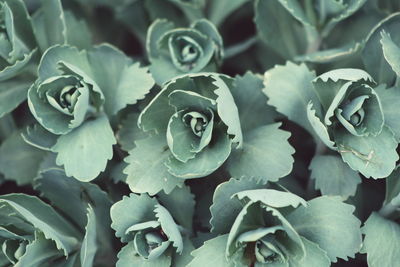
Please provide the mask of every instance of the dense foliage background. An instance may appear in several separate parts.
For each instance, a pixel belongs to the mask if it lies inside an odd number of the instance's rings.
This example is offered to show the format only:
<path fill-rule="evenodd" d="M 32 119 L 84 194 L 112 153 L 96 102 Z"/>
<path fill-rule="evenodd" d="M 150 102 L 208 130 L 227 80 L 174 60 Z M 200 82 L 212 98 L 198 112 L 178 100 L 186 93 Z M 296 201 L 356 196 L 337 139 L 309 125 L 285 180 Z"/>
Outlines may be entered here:
<path fill-rule="evenodd" d="M 398 146 L 400 138 L 400 2 L 395 0 L 66 0 L 0 0 L 0 244 L 0 266 L 248 266 L 287 266 L 294 267 L 349 266 L 400 267 L 400 176 Z"/>

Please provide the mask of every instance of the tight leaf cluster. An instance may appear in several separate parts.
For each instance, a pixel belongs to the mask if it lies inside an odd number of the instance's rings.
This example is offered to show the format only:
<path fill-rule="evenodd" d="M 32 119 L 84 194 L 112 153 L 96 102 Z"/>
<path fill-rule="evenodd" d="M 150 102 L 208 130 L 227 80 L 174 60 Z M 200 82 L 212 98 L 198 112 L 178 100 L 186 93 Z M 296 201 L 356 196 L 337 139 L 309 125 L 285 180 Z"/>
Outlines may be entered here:
<path fill-rule="evenodd" d="M 349 266 L 400 267 L 400 66 L 400 2 L 396 0 L 0 0 L 0 267 L 205 267 L 345 267 Z"/>

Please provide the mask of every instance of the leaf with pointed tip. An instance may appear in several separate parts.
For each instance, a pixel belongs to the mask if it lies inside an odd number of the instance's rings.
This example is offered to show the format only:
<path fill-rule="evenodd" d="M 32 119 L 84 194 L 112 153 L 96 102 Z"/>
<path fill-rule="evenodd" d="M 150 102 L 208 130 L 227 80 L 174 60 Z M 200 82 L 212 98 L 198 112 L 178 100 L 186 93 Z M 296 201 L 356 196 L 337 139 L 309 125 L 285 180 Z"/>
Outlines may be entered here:
<path fill-rule="evenodd" d="M 248 132 L 245 138 L 243 146 L 241 149 L 233 150 L 230 159 L 229 157 L 227 168 L 231 175 L 237 177 L 245 176 L 254 177 L 265 183 L 268 181 L 275 181 L 291 172 L 294 160 L 292 156 L 296 150 L 289 144 L 288 139 L 290 137 L 290 133 L 279 129 L 280 123 L 276 123 L 270 125 L 262 126 Z"/>
<path fill-rule="evenodd" d="M 234 221 L 236 217 L 244 206 L 237 198 L 232 198 L 233 195 L 241 191 L 265 188 L 265 185 L 259 183 L 254 179 L 243 177 L 239 179 L 232 178 L 228 181 L 218 185 L 214 192 L 213 203 L 210 208 L 212 216 L 210 223 L 212 227 L 211 231 L 220 234 L 229 232 L 230 228 Z"/>
<path fill-rule="evenodd" d="M 38 173 L 40 164 L 47 152 L 41 150 L 26 143 L 21 136 L 20 131 L 16 131 L 5 140 L 4 140 L 0 147 L 0 173 L 3 173 L 6 179 L 15 181 L 19 185 L 25 185 L 31 183 Z"/>
<path fill-rule="evenodd" d="M 183 249 L 183 240 L 180 232 L 178 227 L 174 221 L 174 220 L 168 210 L 159 204 L 156 204 L 155 207 L 154 212 L 157 219 L 160 224 L 163 231 L 168 238 L 169 241 L 171 241 L 173 246 L 175 247 L 178 254 L 181 254 Z"/>
<path fill-rule="evenodd" d="M 184 180 L 173 176 L 168 171 L 167 167 L 164 165 L 167 159 L 171 154 L 166 143 L 165 136 L 155 135 L 144 139 L 139 140 L 135 142 L 136 146 L 134 149 L 129 152 L 129 156 L 124 159 L 129 165 L 124 169 L 124 173 L 128 175 L 126 181 L 132 191 L 138 193 L 148 193 L 153 196 L 163 189 L 168 194 L 177 186 L 183 185 Z"/>
<path fill-rule="evenodd" d="M 376 136 L 363 136 L 359 137 L 348 133 L 345 129 L 336 130 L 334 133 L 339 152 L 341 153 L 342 158 L 353 170 L 358 171 L 368 178 L 371 177 L 375 179 L 382 178 L 386 178 L 394 169 L 399 156 L 396 151 L 398 144 L 392 131 L 388 127 L 384 126 L 380 134 Z"/>
<path fill-rule="evenodd" d="M 110 116 L 115 114 L 124 107 L 129 104 L 135 104 L 138 100 L 143 99 L 153 86 L 154 84 L 154 80 L 146 68 L 140 67 L 139 63 L 135 63 L 121 51 L 111 45 L 103 44 L 88 51 L 88 60 L 92 70 L 93 78 L 101 89 L 105 97 L 105 111 Z"/>
<path fill-rule="evenodd" d="M 396 266 L 399 261 L 399 256 L 398 251 L 400 251 L 400 226 L 396 222 L 383 218 L 377 213 L 373 212 L 365 223 L 362 229 L 364 235 L 365 235 L 362 252 L 367 254 L 367 258 L 368 266 L 373 267 L 389 267 Z"/>
<path fill-rule="evenodd" d="M 113 152 L 112 147 L 116 142 L 113 132 L 106 116 L 104 115 L 93 120 L 84 122 L 80 127 L 76 128 L 68 134 L 59 137 L 56 144 L 52 147 L 52 151 L 58 153 L 56 161 L 58 165 L 64 165 L 67 176 L 72 176 L 81 181 L 90 181 L 96 178 L 106 167 L 107 161 L 112 158 Z"/>
<path fill-rule="evenodd" d="M 272 69 L 267 71 L 264 76 L 264 87 L 263 91 L 269 99 L 267 103 L 277 108 L 277 111 L 287 116 L 291 120 L 298 124 L 313 134 L 313 130 L 307 117 L 307 107 L 309 102 L 320 103 L 314 91 L 312 82 L 315 78 L 315 74 L 309 70 L 305 64 L 297 65 L 288 61 L 285 66 L 277 65 Z M 288 79 L 288 75 L 290 75 L 290 79 Z"/>
<path fill-rule="evenodd" d="M 347 259 L 347 257 L 353 257 L 360 250 L 362 238 L 361 240 L 360 222 L 353 214 L 355 208 L 351 205 L 343 203 L 338 197 L 332 197 L 322 196 L 309 201 L 307 207 L 301 206 L 296 209 L 292 212 L 287 214 L 286 218 L 300 235 L 315 243 L 322 249 L 326 251 L 331 261 L 336 262 L 337 258 Z"/>
<path fill-rule="evenodd" d="M 92 206 L 89 203 L 87 210 L 87 224 L 85 228 L 85 233 L 84 238 L 82 241 L 82 243 L 80 251 L 80 258 L 81 266 L 84 267 L 89 267 L 93 266 L 93 262 L 97 251 L 97 238 L 96 219 L 96 215 Z"/>
<path fill-rule="evenodd" d="M 328 155 L 316 155 L 312 160 L 309 167 L 311 171 L 311 178 L 315 180 L 315 188 L 321 190 L 322 195 L 337 195 L 341 196 L 346 199 L 350 196 L 354 195 L 357 189 L 357 185 L 361 183 L 361 179 L 358 173 L 354 171 L 347 165 L 337 156 Z"/>
<path fill-rule="evenodd" d="M 201 267 L 205 265 L 223 267 L 234 267 L 233 263 L 227 261 L 225 254 L 225 250 L 228 238 L 228 234 L 225 234 L 209 240 L 204 242 L 204 244 L 199 248 L 193 251 L 191 255 L 195 258 L 186 266 L 189 267 Z"/>

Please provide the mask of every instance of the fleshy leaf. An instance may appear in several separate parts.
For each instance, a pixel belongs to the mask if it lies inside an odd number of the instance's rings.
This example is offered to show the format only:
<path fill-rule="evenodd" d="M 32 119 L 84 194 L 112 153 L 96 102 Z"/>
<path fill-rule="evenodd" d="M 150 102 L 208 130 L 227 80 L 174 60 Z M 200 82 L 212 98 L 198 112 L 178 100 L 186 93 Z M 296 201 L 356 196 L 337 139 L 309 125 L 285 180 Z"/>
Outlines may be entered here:
<path fill-rule="evenodd" d="M 116 266 L 117 267 L 133 267 L 131 266 L 140 267 L 155 267 L 153 266 L 162 267 L 170 267 L 171 263 L 171 257 L 164 254 L 155 259 L 149 260 L 143 259 L 140 255 L 139 256 L 135 250 L 133 242 L 129 242 L 128 244 L 124 246 L 118 254 L 118 260 Z"/>
<path fill-rule="evenodd" d="M 302 258 L 294 256 L 295 257 L 290 257 L 289 260 L 290 267 L 308 267 L 312 266 L 325 267 L 331 266 L 331 262 L 326 252 L 319 247 L 316 243 L 310 241 L 305 238 L 301 237 L 303 243 L 305 248 L 305 256 Z"/>
<path fill-rule="evenodd" d="M 349 197 L 354 195 L 357 189 L 357 185 L 361 183 L 361 179 L 358 173 L 354 171 L 347 165 L 337 156 L 328 155 L 316 155 L 310 164 L 309 168 L 311 171 L 311 178 L 315 180 L 315 188 L 321 190 L 322 195 L 340 195 L 345 199 Z"/>
<path fill-rule="evenodd" d="M 228 161 L 228 170 L 232 176 L 238 177 L 245 176 L 254 177 L 265 183 L 268 181 L 276 181 L 280 178 L 290 173 L 292 169 L 292 165 L 294 160 L 292 156 L 295 151 L 292 146 L 288 143 L 288 138 L 290 137 L 290 133 L 279 129 L 280 123 L 273 124 L 259 127 L 251 131 L 249 131 L 245 137 L 243 147 L 240 149 L 232 151 L 232 155 Z"/>
<path fill-rule="evenodd" d="M 383 54 L 386 60 L 389 64 L 392 69 L 396 74 L 398 76 L 400 76 L 400 50 L 399 46 L 395 43 L 393 41 L 391 38 L 390 34 L 389 34 L 382 30 L 381 34 L 382 38 L 381 41 L 383 52 Z"/>
<path fill-rule="evenodd" d="M 362 229 L 363 233 L 365 236 L 363 246 L 363 252 L 367 254 L 367 258 L 368 266 L 373 267 L 390 267 L 398 264 L 398 252 L 400 249 L 400 226 L 396 223 L 382 217 L 378 213 L 373 212 L 365 223 Z"/>
<path fill-rule="evenodd" d="M 108 160 L 112 158 L 113 152 L 112 147 L 116 142 L 113 132 L 107 118 L 104 115 L 94 120 L 84 122 L 81 126 L 77 128 L 65 135 L 60 136 L 52 150 L 53 151 L 58 153 L 57 160 L 57 165 L 64 165 L 67 176 L 73 176 L 79 180 L 84 181 L 90 181 L 96 178 L 105 168 Z M 82 168 L 82 163 L 84 163 L 86 167 Z"/>
<path fill-rule="evenodd" d="M 25 132 L 24 130 L 21 134 L 24 141 L 30 145 L 43 150 L 51 151 L 51 148 L 56 144 L 58 136 L 53 134 L 47 130 L 39 124 L 34 124 L 26 127 Z"/>
<path fill-rule="evenodd" d="M 173 176 L 168 172 L 167 168 L 164 164 L 171 154 L 169 150 L 164 136 L 159 135 L 155 135 L 147 138 L 139 140 L 135 142 L 136 146 L 134 149 L 129 152 L 130 154 L 125 160 L 129 165 L 123 170 L 127 177 L 126 181 L 132 191 L 138 193 L 142 193 L 146 192 L 153 195 L 163 190 L 168 194 L 177 186 L 180 186 L 184 180 Z"/>
<path fill-rule="evenodd" d="M 308 207 L 301 206 L 286 216 L 287 219 L 301 236 L 315 243 L 321 248 L 327 252 L 329 257 L 332 262 L 336 262 L 337 258 L 347 259 L 347 257 L 353 257 L 359 250 L 361 246 L 361 239 L 360 222 L 353 214 L 355 209 L 354 206 L 341 202 L 337 197 L 330 197 L 323 196 L 314 199 L 308 202 Z"/>
<path fill-rule="evenodd" d="M 163 231 L 168 238 L 172 243 L 172 244 L 176 249 L 177 253 L 181 254 L 183 249 L 183 242 L 182 237 L 179 231 L 179 229 L 171 215 L 166 208 L 165 208 L 159 204 L 156 204 L 155 207 L 154 212 L 160 224 Z"/>
<path fill-rule="evenodd" d="M 97 239 L 96 220 L 96 216 L 93 207 L 89 205 L 87 211 L 87 224 L 85 228 L 85 234 L 84 238 L 82 242 L 80 253 L 80 258 L 81 266 L 84 267 L 89 267 L 93 266 L 93 263 L 95 255 L 97 251 Z"/>
<path fill-rule="evenodd" d="M 28 83 L 18 80 L 11 80 L 9 81 L 5 81 L 1 82 L 0 93 L 0 118 L 13 110 L 19 105 L 26 99 L 27 92 L 32 82 Z"/>
<path fill-rule="evenodd" d="M 400 141 L 400 120 L 398 120 L 398 103 L 400 103 L 400 91 L 398 87 L 394 87 L 386 89 L 385 85 L 381 85 L 377 87 L 376 86 L 375 90 L 379 96 L 380 101 L 382 106 L 382 110 L 384 115 L 385 125 L 389 127 L 395 134 L 396 140 Z"/>
<path fill-rule="evenodd" d="M 236 197 L 240 200 L 246 199 L 252 202 L 260 202 L 268 206 L 275 208 L 281 208 L 289 206 L 296 208 L 300 205 L 307 206 L 306 201 L 300 197 L 294 194 L 289 192 L 281 191 L 270 189 L 256 189 L 252 190 L 247 190 L 239 192 L 234 195 Z"/>
<path fill-rule="evenodd" d="M 289 62 L 283 66 L 276 66 L 272 69 L 266 72 L 264 76 L 264 85 L 265 87 L 263 91 L 269 98 L 268 103 L 273 106 L 276 107 L 277 111 L 287 116 L 291 120 L 295 122 L 313 134 L 313 130 L 307 118 L 307 106 L 310 101 L 314 103 L 319 103 L 318 99 L 314 92 L 312 82 L 315 78 L 315 74 L 308 70 L 307 66 L 303 64 L 299 65 Z M 290 75 L 290 79 L 287 79 L 288 75 Z"/>
<path fill-rule="evenodd" d="M 189 267 L 201 267 L 205 265 L 223 267 L 233 267 L 235 264 L 228 262 L 225 256 L 225 249 L 228 238 L 228 234 L 222 235 L 204 242 L 203 246 L 193 251 L 191 255 L 195 258 L 186 266 Z"/>

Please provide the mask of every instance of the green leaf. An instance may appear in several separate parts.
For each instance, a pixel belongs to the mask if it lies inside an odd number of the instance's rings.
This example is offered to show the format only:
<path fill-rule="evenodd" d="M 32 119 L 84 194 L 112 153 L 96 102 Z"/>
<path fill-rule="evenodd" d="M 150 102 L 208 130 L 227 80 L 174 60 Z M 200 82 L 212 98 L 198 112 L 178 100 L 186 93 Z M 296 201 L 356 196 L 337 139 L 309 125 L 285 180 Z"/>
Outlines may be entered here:
<path fill-rule="evenodd" d="M 241 191 L 265 188 L 265 185 L 259 183 L 254 179 L 243 177 L 239 179 L 232 178 L 228 181 L 218 185 L 214 192 L 213 203 L 210 208 L 212 216 L 210 223 L 212 227 L 211 231 L 220 234 L 229 232 L 230 229 L 236 217 L 244 206 L 237 198 L 232 198 L 233 195 Z"/>
<path fill-rule="evenodd" d="M 68 255 L 78 247 L 78 241 L 77 237 L 80 235 L 75 228 L 55 212 L 53 208 L 36 197 L 20 194 L 11 194 L 9 195 L 4 195 L 0 197 L 0 202 L 13 208 L 17 213 L 28 221 L 43 233 L 46 238 L 54 241 L 58 249 L 63 251 L 64 255 Z"/>
<path fill-rule="evenodd" d="M 223 267 L 232 267 L 235 265 L 232 263 L 227 261 L 225 254 L 225 250 L 228 238 L 228 234 L 222 235 L 207 241 L 199 248 L 193 251 L 191 255 L 195 258 L 186 266 L 189 267 L 201 267 L 205 265 Z"/>
<path fill-rule="evenodd" d="M 300 197 L 292 193 L 288 192 L 271 189 L 255 189 L 251 190 L 247 190 L 236 193 L 234 196 L 241 200 L 245 199 L 251 202 L 260 202 L 268 206 L 275 208 L 281 208 L 290 206 L 296 209 L 300 205 L 307 206 L 306 201 Z"/>
<path fill-rule="evenodd" d="M 356 55 L 360 52 L 362 48 L 362 44 L 359 42 L 352 42 L 340 47 L 309 53 L 295 57 L 295 60 L 300 62 L 304 61 L 306 62 L 322 64 L 338 62 L 345 60 L 352 57 Z"/>
<path fill-rule="evenodd" d="M 358 171 L 366 177 L 371 177 L 375 179 L 387 177 L 394 169 L 397 161 L 399 157 L 396 151 L 398 144 L 391 130 L 385 126 L 384 126 L 381 133 L 376 136 L 363 136 L 359 137 L 348 133 L 345 129 L 334 131 L 335 138 L 338 148 L 338 150 L 341 154 L 342 158 L 353 170 Z"/>
<path fill-rule="evenodd" d="M 381 33 L 382 38 L 381 41 L 383 52 L 383 54 L 386 60 L 389 64 L 392 69 L 396 74 L 398 76 L 400 76 L 400 50 L 399 46 L 395 43 L 393 41 L 391 38 L 389 33 L 387 33 L 383 30 Z"/>
<path fill-rule="evenodd" d="M 305 256 L 302 258 L 294 256 L 295 257 L 289 257 L 289 261 L 290 267 L 308 267 L 312 266 L 325 267 L 331 266 L 331 262 L 326 252 L 319 247 L 316 243 L 310 241 L 305 238 L 301 237 L 301 239 L 304 245 L 305 249 Z"/>
<path fill-rule="evenodd" d="M 281 122 L 269 125 L 259 127 L 249 132 L 245 137 L 243 147 L 243 149 L 233 150 L 232 155 L 228 161 L 228 170 L 232 176 L 238 177 L 245 176 L 249 176 L 254 177 L 265 183 L 268 181 L 275 181 L 291 172 L 294 160 L 292 156 L 295 151 L 288 141 L 291 133 L 279 129 Z"/>
<path fill-rule="evenodd" d="M 65 135 L 60 136 L 52 150 L 53 151 L 58 153 L 56 161 L 58 165 L 64 165 L 67 176 L 73 176 L 77 179 L 83 181 L 90 181 L 97 177 L 105 168 L 108 160 L 111 159 L 113 154 L 112 145 L 116 144 L 113 132 L 110 126 L 107 118 L 104 115 L 94 120 L 84 122 L 81 126 L 77 128 Z"/>
<path fill-rule="evenodd" d="M 118 254 L 118 260 L 116 266 L 117 267 L 133 267 L 131 266 L 140 267 L 170 267 L 171 265 L 171 257 L 164 254 L 161 255 L 157 258 L 152 260 L 148 260 L 144 259 L 136 253 L 133 242 L 129 242 L 128 244 L 124 246 Z"/>
<path fill-rule="evenodd" d="M 322 196 L 309 201 L 307 207 L 301 206 L 286 216 L 287 220 L 291 223 L 295 230 L 302 236 L 318 245 L 322 249 L 326 251 L 331 261 L 336 262 L 337 258 L 347 259 L 347 257 L 353 257 L 359 250 L 361 246 L 361 239 L 360 222 L 353 214 L 355 209 L 354 206 L 341 202 L 338 198 Z"/>
<path fill-rule="evenodd" d="M 242 76 L 236 76 L 231 88 L 231 94 L 232 94 L 239 112 L 240 124 L 245 140 L 246 140 L 246 133 L 260 126 L 273 123 L 278 114 L 273 107 L 266 105 L 267 97 L 263 94 L 262 90 L 264 86 L 262 78 L 251 72 L 247 72 Z"/>
<path fill-rule="evenodd" d="M 135 142 L 136 146 L 134 149 L 129 152 L 129 156 L 125 158 L 125 162 L 127 162 L 129 166 L 124 169 L 124 173 L 128 175 L 126 181 L 132 191 L 138 193 L 149 193 L 151 196 L 156 194 L 162 190 L 168 194 L 177 186 L 181 186 L 185 180 L 172 176 L 168 171 L 167 167 L 164 165 L 167 159 L 171 155 L 167 145 L 165 136 L 155 135 L 147 138 L 139 140 Z"/>
<path fill-rule="evenodd" d="M 362 231 L 365 236 L 363 246 L 363 252 L 367 254 L 367 258 L 368 266 L 373 267 L 389 267 L 398 265 L 399 257 L 398 251 L 400 250 L 400 226 L 396 223 L 382 217 L 378 213 L 373 212 L 365 223 Z"/>
<path fill-rule="evenodd" d="M 400 122 L 398 119 L 398 104 L 400 100 L 400 88 L 394 87 L 386 89 L 386 85 L 381 85 L 375 88 L 375 90 L 379 97 L 381 103 L 382 109 L 384 115 L 385 125 L 389 127 L 395 134 L 396 140 L 400 141 Z"/>
<path fill-rule="evenodd" d="M 32 82 L 24 82 L 20 80 L 13 80 L 5 81 L 1 82 L 0 93 L 0 118 L 13 110 L 24 101 L 25 101 L 27 96 L 27 92 Z"/>
<path fill-rule="evenodd" d="M 155 220 L 156 218 L 153 211 L 157 202 L 156 198 L 152 198 L 145 194 L 137 195 L 132 193 L 128 196 L 124 196 L 121 200 L 117 202 L 111 207 L 110 212 L 112 222 L 111 227 L 116 231 L 115 235 L 120 238 L 124 242 L 128 242 L 128 237 L 126 233 L 127 229 L 133 225 L 140 223 L 151 221 Z"/>
<path fill-rule="evenodd" d="M 273 106 L 276 107 L 277 111 L 287 116 L 291 120 L 298 124 L 313 134 L 313 130 L 307 118 L 307 107 L 309 102 L 319 103 L 318 99 L 313 90 L 312 80 L 313 81 L 315 77 L 314 72 L 309 71 L 305 64 L 297 65 L 288 61 L 287 64 L 283 66 L 276 66 L 272 69 L 266 72 L 264 76 L 264 85 L 265 87 L 263 91 L 269 98 L 268 103 Z M 290 79 L 287 79 L 288 75 L 290 75 Z"/>
<path fill-rule="evenodd" d="M 24 142 L 19 131 L 15 131 L 14 133 L 4 140 L 0 147 L 0 172 L 4 174 L 5 178 L 11 180 L 15 181 L 19 185 L 25 185 L 31 183 L 37 175 L 39 168 L 41 162 L 46 154 L 46 152 L 32 146 Z"/>
<path fill-rule="evenodd" d="M 147 134 L 141 130 L 138 126 L 137 122 L 138 122 L 139 113 L 134 112 L 136 113 L 129 113 L 126 117 L 126 118 L 122 120 L 118 131 L 116 134 L 116 138 L 118 142 L 123 150 L 128 151 L 132 150 L 135 146 L 135 140 L 137 140 L 142 139 L 147 137 Z"/>
<path fill-rule="evenodd" d="M 173 266 L 178 267 L 186 267 L 193 258 L 191 255 L 191 253 L 194 249 L 194 247 L 191 241 L 187 238 L 185 238 L 184 241 L 182 254 L 181 255 L 177 254 L 174 255 L 173 262 L 174 262 Z"/>
<path fill-rule="evenodd" d="M 249 1 L 247 0 L 222 0 L 218 1 L 211 1 L 210 4 L 209 9 L 209 13 L 208 18 L 209 16 L 210 21 L 217 25 L 221 24 L 228 16 L 243 5 Z"/>
<path fill-rule="evenodd" d="M 84 267 L 89 267 L 93 266 L 93 262 L 97 251 L 97 239 L 96 220 L 96 216 L 93 207 L 90 205 L 88 205 L 87 214 L 87 224 L 85 228 L 85 234 L 84 238 L 82 242 L 80 253 L 80 258 L 81 266 Z"/>
<path fill-rule="evenodd" d="M 21 135 L 24 141 L 30 145 L 43 150 L 51 151 L 51 148 L 56 144 L 58 136 L 53 134 L 47 130 L 39 124 L 36 123 L 34 124 L 26 127 L 25 131 L 22 132 Z"/>
<path fill-rule="evenodd" d="M 336 144 L 332 141 L 327 128 L 325 124 L 323 123 L 322 122 L 320 117 L 316 114 L 316 110 L 313 106 L 313 105 L 312 101 L 310 101 L 307 106 L 307 117 L 315 133 L 326 146 L 334 150 L 336 150 L 335 145 Z"/>
<path fill-rule="evenodd" d="M 183 240 L 180 232 L 178 227 L 174 221 L 173 217 L 171 215 L 168 210 L 159 204 L 156 204 L 155 207 L 154 212 L 157 219 L 160 224 L 163 231 L 168 238 L 168 240 L 172 242 L 172 244 L 176 249 L 177 253 L 181 254 L 183 249 Z"/>
<path fill-rule="evenodd" d="M 153 86 L 154 85 L 154 81 L 152 77 L 148 72 L 147 68 L 140 67 L 139 63 L 135 63 L 122 52 L 111 45 L 103 44 L 88 51 L 88 57 L 89 63 L 92 69 L 93 78 L 101 89 L 105 97 L 105 110 L 108 115 L 113 115 L 129 104 L 135 104 L 138 100 L 143 99 Z"/>
<path fill-rule="evenodd" d="M 388 63 L 384 54 L 385 49 L 388 56 L 388 46 L 389 44 L 387 38 L 382 39 L 381 32 L 384 31 L 391 36 L 392 40 L 391 44 L 400 45 L 400 38 L 397 33 L 397 30 L 400 25 L 400 13 L 394 13 L 381 21 L 372 29 L 366 40 L 364 48 L 362 52 L 362 59 L 367 70 L 378 83 L 384 83 L 390 87 L 394 83 L 395 75 L 392 69 Z"/>
<path fill-rule="evenodd" d="M 399 180 L 400 174 L 400 168 L 397 166 L 395 170 L 387 177 L 385 181 L 386 183 L 386 191 L 385 200 L 384 202 L 387 206 L 387 204 L 395 206 L 400 206 L 400 178 Z"/>
<path fill-rule="evenodd" d="M 53 241 L 46 239 L 44 235 L 40 233 L 37 233 L 34 241 L 27 245 L 25 253 L 23 255 L 13 267 L 25 267 L 23 266 L 37 267 L 46 266 L 47 263 L 52 261 L 54 258 L 62 256 L 60 252 L 56 247 Z"/>
<path fill-rule="evenodd" d="M 358 173 L 349 168 L 338 156 L 328 155 L 316 155 L 312 160 L 309 167 L 311 171 L 311 178 L 315 180 L 315 188 L 321 190 L 322 195 L 337 195 L 342 196 L 345 200 L 350 196 L 354 195 L 357 189 L 357 185 L 361 183 L 361 179 Z"/>
<path fill-rule="evenodd" d="M 159 192 L 157 196 L 162 205 L 171 213 L 172 217 L 176 220 L 178 224 L 184 227 L 191 232 L 194 212 L 194 208 L 195 204 L 194 195 L 190 191 L 190 187 L 183 185 L 182 188 L 177 187 L 169 194 L 167 194 L 163 191 Z"/>

